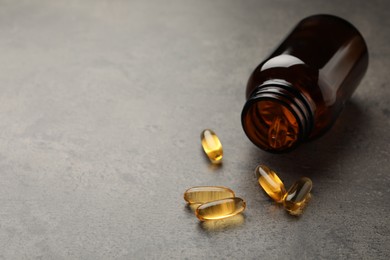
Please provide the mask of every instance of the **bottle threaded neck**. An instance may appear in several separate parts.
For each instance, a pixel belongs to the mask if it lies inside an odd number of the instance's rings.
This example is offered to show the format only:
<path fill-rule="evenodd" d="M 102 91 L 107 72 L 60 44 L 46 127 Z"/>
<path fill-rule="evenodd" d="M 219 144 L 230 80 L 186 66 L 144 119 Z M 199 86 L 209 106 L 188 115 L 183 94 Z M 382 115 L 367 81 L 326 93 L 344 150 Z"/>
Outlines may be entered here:
<path fill-rule="evenodd" d="M 306 139 L 309 135 L 313 125 L 313 111 L 310 106 L 305 97 L 289 83 L 274 80 L 266 82 L 255 89 L 248 99 L 243 109 L 241 118 L 244 131 L 252 142 L 262 149 L 268 151 L 278 153 L 289 151 Z"/>

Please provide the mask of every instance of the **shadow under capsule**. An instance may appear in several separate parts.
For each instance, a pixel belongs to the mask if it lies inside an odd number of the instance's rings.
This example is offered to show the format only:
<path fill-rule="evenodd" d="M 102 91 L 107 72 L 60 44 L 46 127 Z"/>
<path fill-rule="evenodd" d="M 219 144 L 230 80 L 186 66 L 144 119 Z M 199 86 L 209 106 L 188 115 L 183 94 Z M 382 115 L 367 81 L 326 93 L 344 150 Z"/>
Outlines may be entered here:
<path fill-rule="evenodd" d="M 245 220 L 245 216 L 241 213 L 234 216 L 223 219 L 217 220 L 210 220 L 202 222 L 201 223 L 200 221 L 198 226 L 201 231 L 208 232 L 213 232 L 222 231 L 239 227 L 243 224 Z"/>
<path fill-rule="evenodd" d="M 196 211 L 197 207 L 198 207 L 202 204 L 191 204 L 187 203 L 185 207 L 189 212 L 194 213 Z"/>

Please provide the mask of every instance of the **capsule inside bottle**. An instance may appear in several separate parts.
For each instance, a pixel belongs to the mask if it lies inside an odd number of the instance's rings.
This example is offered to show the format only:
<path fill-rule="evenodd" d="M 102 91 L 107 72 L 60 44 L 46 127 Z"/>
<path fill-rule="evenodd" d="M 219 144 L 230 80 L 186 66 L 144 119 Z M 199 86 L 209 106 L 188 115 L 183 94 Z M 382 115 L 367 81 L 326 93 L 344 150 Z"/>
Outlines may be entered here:
<path fill-rule="evenodd" d="M 266 100 L 260 102 L 254 103 L 249 107 L 247 115 L 244 118 L 243 125 L 245 130 L 249 136 L 253 137 L 255 142 L 261 145 L 263 149 L 277 152 L 285 150 L 293 146 L 298 139 L 299 133 L 299 126 L 295 116 L 293 114 L 287 107 L 277 102 Z M 258 120 L 252 120 L 252 118 L 256 118 Z"/>
<path fill-rule="evenodd" d="M 263 189 L 274 201 L 278 203 L 282 203 L 286 193 L 285 187 L 283 183 L 274 171 L 264 165 L 260 165 L 256 167 L 255 172 L 258 181 L 260 185 Z"/>
<path fill-rule="evenodd" d="M 222 163 L 223 151 L 222 145 L 218 137 L 215 133 L 215 132 L 209 129 L 206 129 L 202 131 L 201 136 L 201 143 L 204 151 L 212 163 L 217 164 Z"/>
<path fill-rule="evenodd" d="M 245 210 L 246 204 L 244 200 L 240 198 L 236 197 L 234 198 L 230 198 L 214 201 L 208 202 L 201 205 L 197 208 L 195 213 L 197 217 L 200 221 L 213 220 L 223 219 L 229 217 L 237 215 Z"/>
<path fill-rule="evenodd" d="M 294 183 L 289 190 L 288 190 L 283 203 L 284 204 L 284 208 L 292 215 L 301 215 L 303 211 L 311 197 L 310 192 L 312 188 L 312 181 L 308 178 L 304 177 Z"/>
<path fill-rule="evenodd" d="M 220 186 L 196 186 L 198 187 L 193 187 L 185 191 L 184 196 L 184 200 L 188 202 L 190 204 L 202 204 L 208 202 L 222 199 L 235 197 L 235 195 L 234 191 L 228 188 Z"/>

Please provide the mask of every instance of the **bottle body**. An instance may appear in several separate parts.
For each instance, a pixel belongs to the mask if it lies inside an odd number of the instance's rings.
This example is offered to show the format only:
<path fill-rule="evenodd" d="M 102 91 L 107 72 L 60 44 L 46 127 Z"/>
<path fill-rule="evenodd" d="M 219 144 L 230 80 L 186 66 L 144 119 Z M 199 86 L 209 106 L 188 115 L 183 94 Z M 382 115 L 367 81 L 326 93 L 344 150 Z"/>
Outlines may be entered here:
<path fill-rule="evenodd" d="M 262 149 L 272 152 L 284 152 L 293 149 L 302 142 L 318 137 L 331 127 L 340 113 L 345 103 L 351 96 L 367 70 L 368 62 L 368 51 L 364 40 L 356 28 L 343 19 L 329 15 L 315 15 L 302 20 L 272 54 L 255 69 L 249 78 L 246 91 L 247 100 L 242 113 L 242 124 L 245 132 L 251 141 Z"/>

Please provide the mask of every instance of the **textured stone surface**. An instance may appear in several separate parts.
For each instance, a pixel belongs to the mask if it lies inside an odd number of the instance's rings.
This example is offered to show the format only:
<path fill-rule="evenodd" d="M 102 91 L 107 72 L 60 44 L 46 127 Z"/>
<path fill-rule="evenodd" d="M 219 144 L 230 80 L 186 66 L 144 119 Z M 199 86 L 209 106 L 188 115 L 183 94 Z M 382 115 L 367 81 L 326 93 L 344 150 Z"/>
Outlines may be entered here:
<path fill-rule="evenodd" d="M 0 258 L 7 259 L 194 259 L 198 258 L 331 259 L 388 259 L 390 255 L 390 204 L 390 137 L 390 94 L 389 1 L 174 1 L 16 1 L 0 1 Z M 330 13 L 346 18 L 358 27 L 367 40 L 370 52 L 370 63 L 368 73 L 333 129 L 325 136 L 288 154 L 274 155 L 260 151 L 251 144 L 242 131 L 240 119 L 246 81 L 251 71 L 276 45 L 300 19 L 315 13 Z M 201 225 L 185 205 L 182 195 L 185 189 L 196 185 L 224 185 L 233 188 L 237 195 L 246 199 L 248 208 L 240 220 Z M 280 173 L 280 177 L 289 185 L 300 176 L 309 176 L 314 182 L 313 198 L 303 216 L 298 219 L 288 215 L 265 196 L 254 179 L 253 171 L 258 163 L 265 163 Z M 219 134 L 225 150 L 224 165 L 219 168 L 212 168 L 201 152 L 199 134 L 205 128 L 212 128 Z"/>

